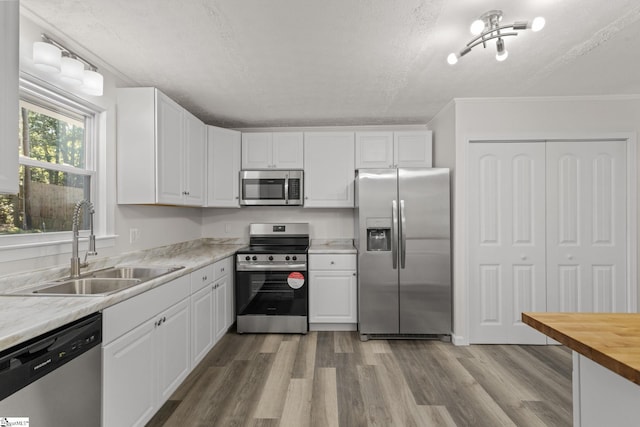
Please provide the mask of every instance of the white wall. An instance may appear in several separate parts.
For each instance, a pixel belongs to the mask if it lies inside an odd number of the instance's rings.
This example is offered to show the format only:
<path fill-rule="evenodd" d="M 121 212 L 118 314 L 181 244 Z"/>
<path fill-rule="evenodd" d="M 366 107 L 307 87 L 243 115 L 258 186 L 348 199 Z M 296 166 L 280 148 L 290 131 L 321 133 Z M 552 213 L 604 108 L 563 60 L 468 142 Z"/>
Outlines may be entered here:
<path fill-rule="evenodd" d="M 245 207 L 237 209 L 203 209 L 202 220 L 202 237 L 233 238 L 240 239 L 244 242 L 248 242 L 248 224 L 254 222 L 310 222 L 310 239 L 354 239 L 353 209 L 313 209 L 297 207 Z"/>
<path fill-rule="evenodd" d="M 559 139 L 575 137 L 582 138 L 629 133 L 637 140 L 637 135 L 640 128 L 640 96 L 612 96 L 608 97 L 574 97 L 459 99 L 455 100 L 455 184 L 456 191 L 454 201 L 454 273 L 455 339 L 462 344 L 468 339 L 468 293 L 466 283 L 466 184 L 467 180 L 466 167 L 468 141 L 474 139 Z M 637 248 L 631 248 L 631 253 L 637 255 Z M 638 164 L 637 157 L 634 164 Z"/>

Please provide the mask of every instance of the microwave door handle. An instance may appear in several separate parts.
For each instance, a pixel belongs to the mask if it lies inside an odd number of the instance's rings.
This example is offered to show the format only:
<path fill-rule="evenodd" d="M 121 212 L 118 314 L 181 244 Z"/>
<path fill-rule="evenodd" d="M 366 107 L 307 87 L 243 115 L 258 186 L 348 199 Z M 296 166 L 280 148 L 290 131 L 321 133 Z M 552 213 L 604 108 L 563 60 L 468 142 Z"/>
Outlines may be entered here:
<path fill-rule="evenodd" d="M 285 204 L 288 205 L 289 201 L 289 176 L 290 175 L 286 174 L 285 179 L 284 188 Z"/>

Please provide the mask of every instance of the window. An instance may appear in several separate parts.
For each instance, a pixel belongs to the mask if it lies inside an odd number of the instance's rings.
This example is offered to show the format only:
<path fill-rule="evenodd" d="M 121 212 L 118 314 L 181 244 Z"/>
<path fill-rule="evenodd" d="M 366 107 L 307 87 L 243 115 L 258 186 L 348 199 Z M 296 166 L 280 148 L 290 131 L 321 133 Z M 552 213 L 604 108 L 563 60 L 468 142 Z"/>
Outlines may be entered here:
<path fill-rule="evenodd" d="M 65 95 L 54 86 L 23 74 L 20 79 L 20 103 L 15 144 L 19 145 L 19 193 L 14 195 L 0 195 L 0 262 L 69 253 L 74 205 L 81 199 L 87 199 L 92 202 L 96 211 L 94 218 L 94 228 L 98 241 L 98 248 L 113 246 L 115 236 L 108 234 L 113 225 L 106 209 L 107 190 L 105 130 L 106 122 L 106 111 L 71 94 Z M 88 230 L 88 213 L 83 211 L 80 224 L 81 230 Z M 87 231 L 80 231 L 81 236 L 89 235 Z M 81 240 L 81 247 L 87 243 Z"/>
<path fill-rule="evenodd" d="M 92 178 L 94 171 L 87 167 L 90 163 L 86 128 L 90 128 L 92 116 L 83 115 L 71 110 L 52 105 L 44 100 L 33 102 L 22 99 L 20 103 L 18 140 L 20 157 L 19 164 L 19 194 L 0 197 L 0 234 L 35 233 L 70 231 L 72 227 L 72 217 L 74 205 L 78 200 L 91 199 Z"/>

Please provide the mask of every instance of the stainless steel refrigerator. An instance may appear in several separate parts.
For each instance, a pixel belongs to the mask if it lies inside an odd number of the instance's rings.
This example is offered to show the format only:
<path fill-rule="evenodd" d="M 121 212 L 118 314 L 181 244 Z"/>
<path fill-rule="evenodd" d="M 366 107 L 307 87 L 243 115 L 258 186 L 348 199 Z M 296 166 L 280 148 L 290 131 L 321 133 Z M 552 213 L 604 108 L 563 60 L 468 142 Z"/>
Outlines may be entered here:
<path fill-rule="evenodd" d="M 400 168 L 396 169 L 359 169 L 356 179 L 356 245 L 358 249 L 358 320 L 360 336 L 405 334 L 418 335 L 450 335 L 452 330 L 452 308 L 449 169 L 441 168 L 424 169 Z"/>

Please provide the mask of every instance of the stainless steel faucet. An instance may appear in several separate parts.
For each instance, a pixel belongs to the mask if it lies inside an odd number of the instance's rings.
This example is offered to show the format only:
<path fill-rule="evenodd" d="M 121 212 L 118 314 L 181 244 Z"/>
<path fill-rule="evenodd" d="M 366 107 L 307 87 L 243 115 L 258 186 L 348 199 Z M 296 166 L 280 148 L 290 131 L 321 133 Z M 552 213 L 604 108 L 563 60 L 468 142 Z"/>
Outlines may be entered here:
<path fill-rule="evenodd" d="M 90 201 L 84 199 L 77 202 L 74 208 L 72 231 L 73 232 L 72 249 L 72 256 L 70 262 L 70 278 L 78 278 L 80 275 L 80 269 L 88 265 L 87 258 L 90 255 L 94 256 L 97 255 L 95 244 L 95 237 L 93 227 L 93 216 L 95 212 L 93 205 Z M 79 253 L 79 231 L 80 211 L 83 206 L 87 209 L 90 216 L 90 224 L 89 247 L 85 255 L 84 262 L 80 264 Z"/>

